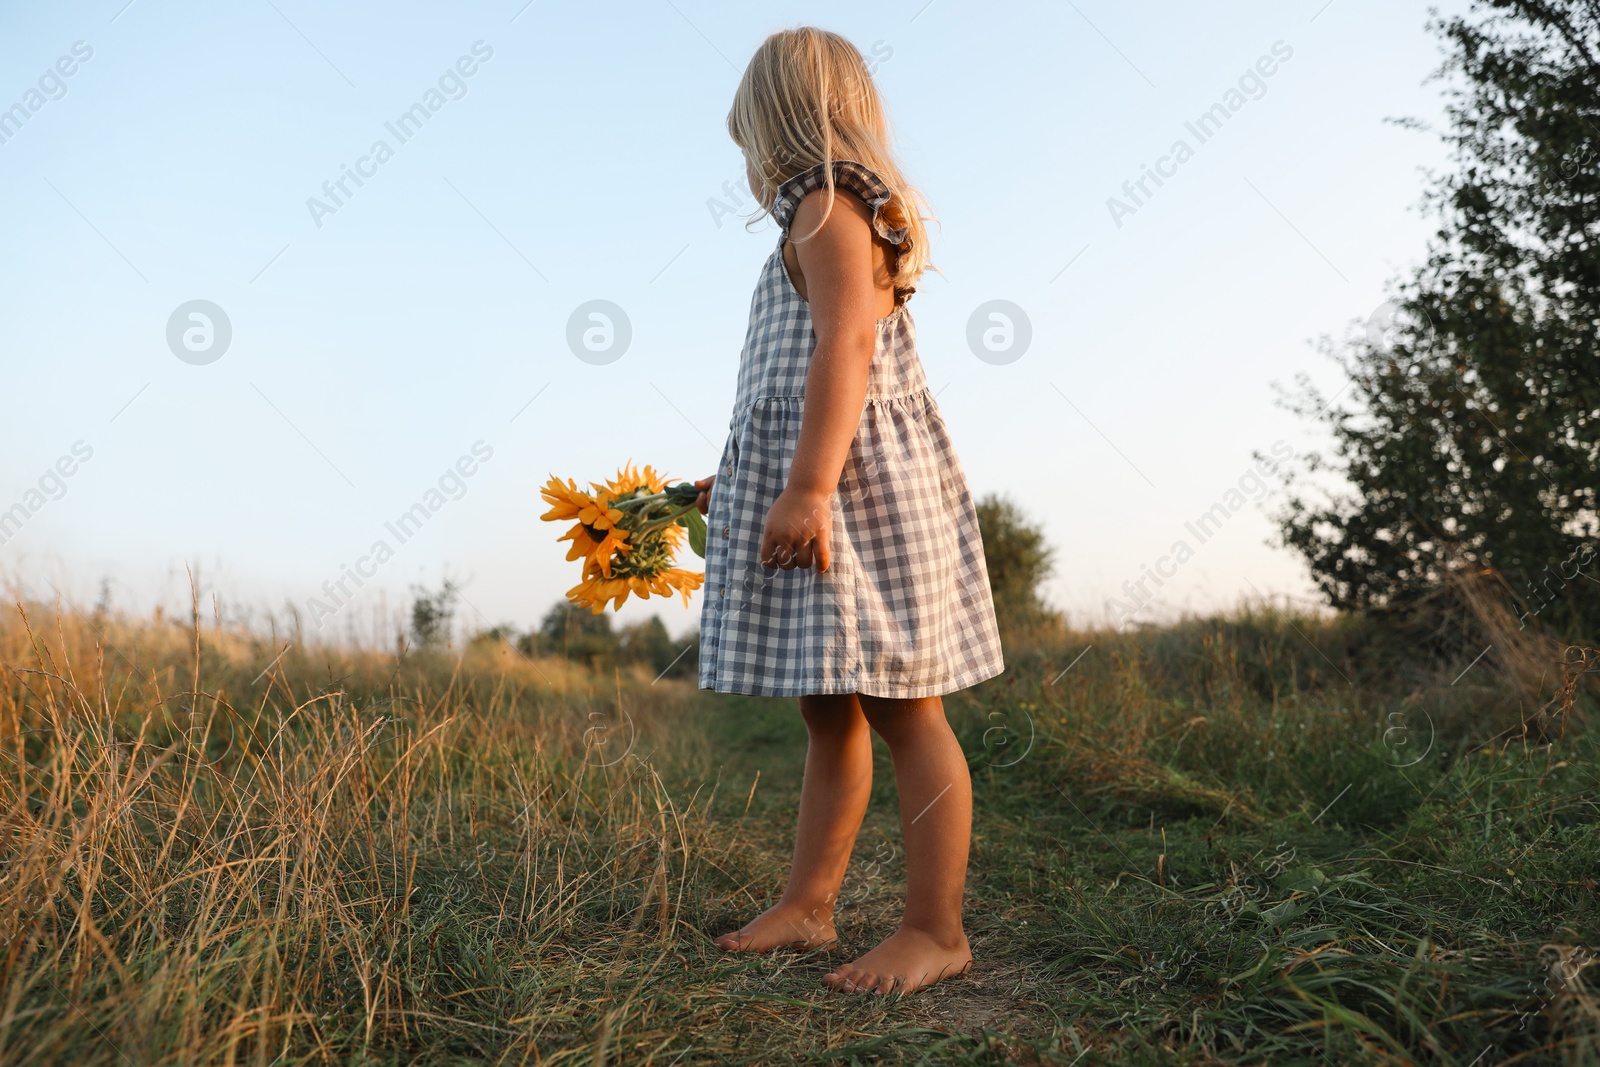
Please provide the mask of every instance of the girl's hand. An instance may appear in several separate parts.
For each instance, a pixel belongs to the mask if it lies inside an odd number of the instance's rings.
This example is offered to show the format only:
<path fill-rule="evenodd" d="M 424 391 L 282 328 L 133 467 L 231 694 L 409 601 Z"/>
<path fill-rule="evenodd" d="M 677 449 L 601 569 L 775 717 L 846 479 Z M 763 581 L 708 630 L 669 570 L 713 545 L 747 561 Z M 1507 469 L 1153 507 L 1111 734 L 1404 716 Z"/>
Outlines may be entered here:
<path fill-rule="evenodd" d="M 709 497 L 714 481 L 714 476 L 710 476 L 692 483 L 700 492 L 694 503 L 702 516 L 708 514 L 709 502 Z"/>
<path fill-rule="evenodd" d="M 830 533 L 831 529 L 831 511 L 829 495 L 798 490 L 791 487 L 782 492 L 770 511 L 763 532 L 758 559 L 762 566 L 775 567 L 786 570 L 816 566 L 819 573 L 827 571 L 831 563 Z"/>

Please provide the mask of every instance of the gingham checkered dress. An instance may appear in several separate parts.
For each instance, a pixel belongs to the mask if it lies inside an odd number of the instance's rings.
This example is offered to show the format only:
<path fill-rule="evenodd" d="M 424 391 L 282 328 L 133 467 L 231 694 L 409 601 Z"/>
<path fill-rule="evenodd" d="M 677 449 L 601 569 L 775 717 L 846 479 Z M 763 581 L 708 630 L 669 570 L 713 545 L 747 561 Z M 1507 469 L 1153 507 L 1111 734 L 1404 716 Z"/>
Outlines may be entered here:
<path fill-rule="evenodd" d="M 741 357 L 735 411 L 710 498 L 700 653 L 700 688 L 735 693 L 782 696 L 858 693 L 892 699 L 948 694 L 999 674 L 1003 665 L 980 535 L 967 483 L 917 356 L 913 321 L 904 301 L 878 323 L 865 407 L 833 500 L 830 570 L 762 568 L 757 559 L 765 519 L 785 484 L 799 438 L 807 374 L 816 341 L 808 306 L 788 279 L 781 239 L 760 274 Z M 834 162 L 835 186 L 857 194 L 873 211 L 875 231 L 896 246 L 907 236 L 877 218 L 890 193 L 882 181 L 858 162 Z M 826 185 L 820 165 L 791 179 L 780 188 L 771 212 L 785 233 L 803 196 Z"/>

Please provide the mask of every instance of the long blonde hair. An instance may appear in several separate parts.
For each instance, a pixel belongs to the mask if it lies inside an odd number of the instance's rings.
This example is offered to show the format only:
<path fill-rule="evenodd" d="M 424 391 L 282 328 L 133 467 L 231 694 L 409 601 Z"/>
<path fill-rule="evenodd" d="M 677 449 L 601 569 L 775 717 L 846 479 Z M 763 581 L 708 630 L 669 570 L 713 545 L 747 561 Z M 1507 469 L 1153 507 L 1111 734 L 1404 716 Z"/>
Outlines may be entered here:
<path fill-rule="evenodd" d="M 833 161 L 854 160 L 875 173 L 889 188 L 890 198 L 879 212 L 888 229 L 906 228 L 906 235 L 891 266 L 895 289 L 909 292 L 929 264 L 927 233 L 921 209 L 926 205 L 920 193 L 905 181 L 889 149 L 888 125 L 881 100 L 860 52 L 845 37 L 812 26 L 774 32 L 759 46 L 742 77 L 726 121 L 730 135 L 743 152 L 759 182 L 758 200 L 764 213 L 770 213 L 782 182 L 819 164 L 824 164 L 830 213 L 834 194 Z"/>

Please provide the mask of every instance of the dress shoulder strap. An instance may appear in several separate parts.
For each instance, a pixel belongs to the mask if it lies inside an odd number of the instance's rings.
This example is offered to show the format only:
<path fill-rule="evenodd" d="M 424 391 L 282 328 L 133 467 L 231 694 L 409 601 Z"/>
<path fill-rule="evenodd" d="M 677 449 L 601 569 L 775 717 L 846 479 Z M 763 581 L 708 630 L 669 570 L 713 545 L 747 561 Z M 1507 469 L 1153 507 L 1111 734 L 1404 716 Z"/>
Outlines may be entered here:
<path fill-rule="evenodd" d="M 844 189 L 859 197 L 871 210 L 873 228 L 880 237 L 898 247 L 907 239 L 907 227 L 889 227 L 881 215 L 882 208 L 891 200 L 891 189 L 881 178 L 861 163 L 851 160 L 837 160 L 829 164 L 818 164 L 789 178 L 778 187 L 771 210 L 772 215 L 786 236 L 800 202 L 811 192 L 828 188 L 830 181 L 834 188 Z"/>

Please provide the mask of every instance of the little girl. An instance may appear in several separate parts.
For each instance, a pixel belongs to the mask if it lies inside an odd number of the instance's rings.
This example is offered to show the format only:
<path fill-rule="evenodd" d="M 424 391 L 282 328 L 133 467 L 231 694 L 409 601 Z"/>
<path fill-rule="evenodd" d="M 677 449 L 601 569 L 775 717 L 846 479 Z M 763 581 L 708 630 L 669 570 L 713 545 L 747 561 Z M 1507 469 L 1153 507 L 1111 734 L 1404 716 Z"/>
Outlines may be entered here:
<path fill-rule="evenodd" d="M 908 881 L 905 915 L 896 933 L 863 956 L 825 976 L 825 986 L 853 992 L 909 992 L 967 970 L 972 957 L 960 918 L 970 835 L 971 791 L 966 758 L 944 716 L 940 696 L 996 676 L 1003 666 L 980 537 L 969 490 L 919 361 L 907 302 L 929 257 L 918 195 L 903 179 L 888 149 L 887 125 L 879 96 L 858 50 L 837 34 L 803 27 L 775 34 L 762 43 L 743 76 L 728 118 L 729 133 L 744 153 L 750 189 L 784 233 L 756 283 L 730 432 L 718 472 L 698 483 L 709 526 L 700 653 L 700 687 L 725 692 L 798 698 L 809 736 L 794 855 L 787 888 L 775 906 L 715 943 L 730 952 L 819 947 L 834 941 L 833 908 L 869 798 L 872 768 L 869 727 L 887 742 L 898 782 Z"/>

